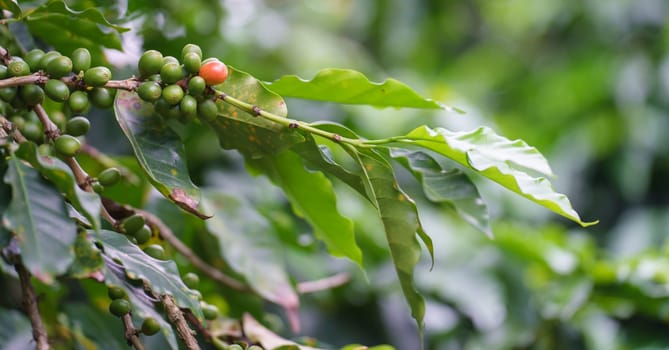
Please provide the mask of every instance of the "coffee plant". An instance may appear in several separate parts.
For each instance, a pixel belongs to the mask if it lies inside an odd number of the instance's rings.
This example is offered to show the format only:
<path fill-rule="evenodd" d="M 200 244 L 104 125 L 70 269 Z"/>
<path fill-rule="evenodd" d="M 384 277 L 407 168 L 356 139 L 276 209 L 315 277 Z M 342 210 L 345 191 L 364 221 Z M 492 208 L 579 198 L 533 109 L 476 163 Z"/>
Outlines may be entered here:
<path fill-rule="evenodd" d="M 581 220 L 565 196 L 554 191 L 548 179 L 553 174 L 543 155 L 521 140 L 508 140 L 485 126 L 472 131 L 454 131 L 439 127 L 420 126 L 406 134 L 371 140 L 344 125 L 328 121 L 307 122 L 298 118 L 300 110 L 288 112 L 284 97 L 380 107 L 457 110 L 422 96 L 395 79 L 374 83 L 358 72 L 344 69 L 322 69 L 311 81 L 289 75 L 267 83 L 224 63 L 226 57 L 209 57 L 196 43 L 185 45 L 179 57 L 164 55 L 158 48 L 144 51 L 129 76 L 117 76 L 118 69 L 107 65 L 102 48 L 119 48 L 118 34 L 128 29 L 110 23 L 99 9 L 75 11 L 59 0 L 29 7 L 10 1 L 0 1 L 3 11 L 0 64 L 0 193 L 2 268 L 7 289 L 17 289 L 37 348 L 113 348 L 115 333 L 133 348 L 241 349 L 316 348 L 319 343 L 302 344 L 281 337 L 257 320 L 257 306 L 238 316 L 219 307 L 245 298 L 260 298 L 282 308 L 293 332 L 299 331 L 299 295 L 314 290 L 332 288 L 346 281 L 339 275 L 306 284 L 293 283 L 277 251 L 267 246 L 283 244 L 270 236 L 254 240 L 259 232 L 269 231 L 267 213 L 256 209 L 246 199 L 223 195 L 212 188 L 200 189 L 190 177 L 182 131 L 192 125 L 214 131 L 224 151 L 235 151 L 243 156 L 249 174 L 265 176 L 283 192 L 295 215 L 304 220 L 332 256 L 346 258 L 363 268 L 363 255 L 351 220 L 339 213 L 334 183 L 343 184 L 356 192 L 361 203 L 375 208 L 401 288 L 419 331 L 422 327 L 426 303 L 413 281 L 423 247 L 431 257 L 435 248 L 420 221 L 417 205 L 398 180 L 397 170 L 404 167 L 423 188 L 425 200 L 450 206 L 467 222 L 487 235 L 492 235 L 487 209 L 471 176 L 482 177 L 585 227 L 592 224 Z M 108 155 L 91 145 L 87 137 L 97 124 L 89 114 L 106 115 L 99 110 L 112 110 L 117 124 L 134 151 L 134 162 Z M 155 214 L 145 201 L 130 199 L 129 192 L 150 193 L 150 187 L 187 216 L 184 224 L 173 227 L 174 220 Z M 115 317 L 116 332 L 101 329 L 106 317 Z M 208 246 L 197 242 L 219 242 L 221 250 L 212 255 Z M 57 31 L 65 28 L 75 34 L 66 43 Z M 178 230 L 188 230 L 193 237 L 187 243 Z M 84 305 L 67 303 L 74 298 L 88 300 Z M 217 287 L 197 290 L 204 281 Z M 17 314 L 17 328 L 26 318 Z M 38 307 L 44 301 L 50 309 Z"/>

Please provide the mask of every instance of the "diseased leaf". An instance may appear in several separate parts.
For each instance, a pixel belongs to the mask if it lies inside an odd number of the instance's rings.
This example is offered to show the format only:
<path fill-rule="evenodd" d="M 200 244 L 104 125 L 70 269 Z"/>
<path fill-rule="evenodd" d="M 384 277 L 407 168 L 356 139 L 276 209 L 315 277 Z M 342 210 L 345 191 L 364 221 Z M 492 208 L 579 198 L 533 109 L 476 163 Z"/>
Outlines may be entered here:
<path fill-rule="evenodd" d="M 439 203 L 446 203 L 452 206 L 463 219 L 476 228 L 490 237 L 492 236 L 487 207 L 474 184 L 465 173 L 455 167 L 445 169 L 434 159 L 426 153 L 418 151 L 411 151 L 404 149 L 394 148 L 390 150 L 391 156 L 411 172 L 421 184 L 427 198 L 431 201 Z"/>
<path fill-rule="evenodd" d="M 203 316 L 199 303 L 197 294 L 186 286 L 181 279 L 175 262 L 158 260 L 151 257 L 145 253 L 136 245 L 130 242 L 124 235 L 112 231 L 102 230 L 95 237 L 103 246 L 103 254 L 112 259 L 117 259 L 123 262 L 123 267 L 127 275 L 144 281 L 156 295 L 168 294 L 173 296 L 179 307 L 190 309 L 199 319 L 203 320 Z"/>
<path fill-rule="evenodd" d="M 74 246 L 75 258 L 68 272 L 68 276 L 74 278 L 92 278 L 98 280 L 102 280 L 102 276 L 100 270 L 103 266 L 103 260 L 98 249 L 94 247 L 90 237 L 84 232 L 78 232 Z"/>
<path fill-rule="evenodd" d="M 403 138 L 399 140 L 400 144 L 409 144 L 431 150 L 454 160 L 462 165 L 475 171 L 520 195 L 586 227 L 598 222 L 583 222 L 576 211 L 572 207 L 567 197 L 554 191 L 549 181 L 543 177 L 535 177 L 532 173 L 551 175 L 551 170 L 547 162 L 539 151 L 520 140 L 512 141 L 498 135 L 488 128 L 482 127 L 471 132 L 454 132 L 442 128 L 432 129 L 422 126 L 413 130 Z"/>
<path fill-rule="evenodd" d="M 89 224 L 91 224 L 93 229 L 97 230 L 101 227 L 100 220 L 101 206 L 100 197 L 95 193 L 83 191 L 78 186 L 70 168 L 64 162 L 57 158 L 46 156 L 40 156 L 35 143 L 29 142 L 23 142 L 15 153 L 19 157 L 28 162 L 53 184 L 67 199 L 74 208 L 87 219 Z"/>
<path fill-rule="evenodd" d="M 364 171 L 364 177 L 373 202 L 378 211 L 383 223 L 390 251 L 403 293 L 410 307 L 412 315 L 422 333 L 425 310 L 424 297 L 417 291 L 414 281 L 414 269 L 420 259 L 421 248 L 415 234 L 423 234 L 428 239 L 421 226 L 415 204 L 411 198 L 400 189 L 394 175 L 393 169 L 385 159 L 372 150 L 367 150 L 357 154 L 357 159 Z M 430 240 L 429 248 L 432 249 Z"/>
<path fill-rule="evenodd" d="M 284 349 L 307 350 L 318 350 L 320 349 L 299 344 L 283 338 L 279 336 L 263 326 L 254 318 L 248 313 L 244 313 L 242 321 L 244 333 L 252 342 L 257 342 L 261 344 L 264 349 L 275 349 L 279 348 Z"/>
<path fill-rule="evenodd" d="M 304 138 L 300 133 L 268 120 L 251 115 L 244 111 L 222 101 L 217 101 L 220 116 L 209 123 L 218 135 L 221 146 L 225 149 L 235 149 L 246 155 L 254 158 L 276 153 L 296 143 L 302 142 Z M 257 79 L 242 71 L 229 67 L 230 71 L 229 77 L 223 84 L 216 86 L 216 89 L 236 98 L 256 106 L 279 116 L 287 116 L 286 104 L 281 97 L 265 88 Z"/>
<path fill-rule="evenodd" d="M 281 96 L 323 101 L 328 101 L 347 104 L 356 104 L 371 105 L 379 107 L 403 107 L 433 109 L 452 109 L 438 102 L 421 96 L 412 89 L 400 81 L 390 78 L 380 83 L 372 82 L 360 72 L 348 69 L 327 68 L 319 71 L 313 79 L 306 80 L 294 75 L 284 76 L 272 82 L 265 82 L 265 86 Z"/>
<path fill-rule="evenodd" d="M 44 183 L 39 174 L 36 170 L 26 165 L 18 157 L 11 157 L 9 161 L 9 168 L 3 180 L 12 187 L 12 199 L 9 207 L 2 217 L 3 225 L 14 233 L 19 243 L 22 261 L 28 270 L 37 278 L 46 283 L 51 283 L 55 276 L 65 272 L 74 259 L 74 253 L 72 247 L 76 238 L 76 226 L 69 218 L 61 195 L 52 187 Z"/>
<path fill-rule="evenodd" d="M 32 330 L 30 321 L 22 312 L 15 310 L 0 309 L 0 349 L 23 350 L 31 350 L 35 349 L 35 343 L 32 336 Z"/>
<path fill-rule="evenodd" d="M 188 212 L 204 219 L 209 217 L 198 208 L 200 200 L 200 190 L 192 183 L 188 171 L 183 143 L 177 134 L 155 113 L 152 105 L 144 102 L 134 93 L 123 91 L 118 91 L 114 105 L 114 109 L 117 121 L 130 143 L 139 163 L 156 189 L 173 202 Z"/>
<path fill-rule="evenodd" d="M 51 0 L 42 5 L 24 12 L 18 19 L 26 19 L 30 21 L 47 19 L 57 14 L 84 22 L 88 22 L 107 27 L 112 28 L 121 33 L 131 30 L 127 28 L 110 23 L 98 9 L 94 7 L 88 8 L 82 11 L 77 11 L 70 8 L 67 5 L 64 1 L 56 0 Z"/>
<path fill-rule="evenodd" d="M 218 239 L 221 254 L 234 271 L 244 276 L 249 286 L 265 299 L 282 306 L 286 310 L 293 329 L 299 329 L 299 322 L 297 316 L 299 300 L 286 271 L 281 253 L 281 246 L 274 236 L 270 234 L 269 225 L 264 217 L 259 214 L 254 207 L 242 199 L 211 191 L 205 197 L 206 204 L 215 215 L 212 219 L 206 221 L 208 231 Z"/>

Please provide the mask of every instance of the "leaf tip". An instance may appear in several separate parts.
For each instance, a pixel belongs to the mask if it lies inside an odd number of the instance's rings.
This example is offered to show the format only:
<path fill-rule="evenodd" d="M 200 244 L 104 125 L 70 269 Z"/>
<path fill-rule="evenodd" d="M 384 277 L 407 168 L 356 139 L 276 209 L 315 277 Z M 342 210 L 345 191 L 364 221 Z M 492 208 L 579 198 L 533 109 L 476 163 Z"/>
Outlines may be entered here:
<path fill-rule="evenodd" d="M 584 222 L 579 222 L 580 225 L 585 228 L 586 227 L 588 227 L 596 225 L 599 223 L 599 220 L 594 220 L 596 221 Z"/>

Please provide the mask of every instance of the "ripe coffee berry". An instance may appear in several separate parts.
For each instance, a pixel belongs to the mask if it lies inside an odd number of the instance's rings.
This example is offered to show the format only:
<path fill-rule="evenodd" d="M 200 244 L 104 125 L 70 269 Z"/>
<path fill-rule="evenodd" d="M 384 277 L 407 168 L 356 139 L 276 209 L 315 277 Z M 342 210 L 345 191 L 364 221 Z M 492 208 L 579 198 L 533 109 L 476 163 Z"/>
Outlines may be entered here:
<path fill-rule="evenodd" d="M 227 78 L 229 73 L 227 67 L 224 63 L 217 60 L 212 60 L 201 65 L 198 75 L 203 78 L 208 86 L 217 85 L 223 83 Z"/>

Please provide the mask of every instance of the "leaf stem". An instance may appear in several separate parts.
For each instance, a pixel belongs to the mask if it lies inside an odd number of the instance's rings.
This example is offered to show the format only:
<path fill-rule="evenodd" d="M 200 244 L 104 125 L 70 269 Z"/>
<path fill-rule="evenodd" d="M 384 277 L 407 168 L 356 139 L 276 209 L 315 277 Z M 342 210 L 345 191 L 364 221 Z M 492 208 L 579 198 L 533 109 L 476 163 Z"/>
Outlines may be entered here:
<path fill-rule="evenodd" d="M 48 336 L 43 322 L 40 316 L 39 312 L 37 296 L 33 286 L 30 280 L 30 274 L 22 263 L 19 262 L 15 264 L 15 269 L 19 276 L 21 288 L 23 296 L 23 302 L 32 326 L 32 330 L 33 338 L 36 343 L 36 349 L 41 350 L 51 349 L 48 340 Z"/>

